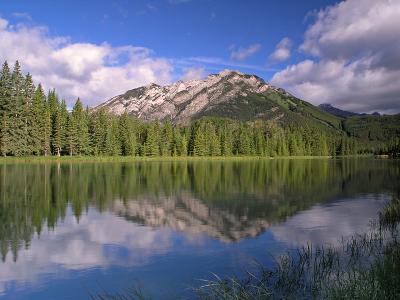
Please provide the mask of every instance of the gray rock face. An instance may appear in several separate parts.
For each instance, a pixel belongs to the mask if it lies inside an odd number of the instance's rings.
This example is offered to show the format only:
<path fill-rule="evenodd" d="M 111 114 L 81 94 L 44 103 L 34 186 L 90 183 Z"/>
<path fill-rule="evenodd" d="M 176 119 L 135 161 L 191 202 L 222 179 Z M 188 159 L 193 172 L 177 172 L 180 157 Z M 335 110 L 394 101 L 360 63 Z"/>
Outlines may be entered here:
<path fill-rule="evenodd" d="M 246 97 L 250 94 L 263 94 L 272 89 L 281 93 L 286 93 L 285 91 L 276 88 L 268 84 L 262 79 L 254 75 L 247 75 L 236 71 L 226 70 L 216 74 L 212 74 L 203 80 L 179 81 L 171 85 L 165 86 L 161 86 L 154 84 L 130 90 L 123 94 L 114 97 L 94 108 L 95 110 L 103 108 L 112 113 L 120 115 L 126 112 L 141 119 L 149 121 L 158 120 L 170 120 L 176 123 L 183 123 L 219 104 L 227 103 L 239 97 Z"/>

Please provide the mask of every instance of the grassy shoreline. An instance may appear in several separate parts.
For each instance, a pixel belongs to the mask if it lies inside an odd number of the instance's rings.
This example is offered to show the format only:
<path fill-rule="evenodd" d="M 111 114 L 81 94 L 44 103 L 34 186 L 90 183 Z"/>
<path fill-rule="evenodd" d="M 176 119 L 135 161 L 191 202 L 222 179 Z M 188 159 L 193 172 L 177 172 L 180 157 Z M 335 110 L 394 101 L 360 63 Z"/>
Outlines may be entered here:
<path fill-rule="evenodd" d="M 292 159 L 294 160 L 299 159 L 324 159 L 347 158 L 373 158 L 373 155 L 350 155 L 346 156 L 285 156 L 272 157 L 262 156 L 171 156 L 158 156 L 154 157 L 138 156 L 60 156 L 62 157 L 54 156 L 36 156 L 14 157 L 0 157 L 0 164 L 9 163 L 62 163 L 85 162 L 153 162 L 186 161 L 233 161 L 256 160 L 269 160 Z"/>

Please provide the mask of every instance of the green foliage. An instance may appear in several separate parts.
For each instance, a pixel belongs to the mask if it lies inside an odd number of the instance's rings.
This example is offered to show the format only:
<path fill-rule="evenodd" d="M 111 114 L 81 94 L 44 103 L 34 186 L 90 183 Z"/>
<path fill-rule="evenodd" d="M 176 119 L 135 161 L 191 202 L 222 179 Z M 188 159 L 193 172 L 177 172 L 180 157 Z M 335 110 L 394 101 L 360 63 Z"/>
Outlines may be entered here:
<path fill-rule="evenodd" d="M 249 155 L 270 157 L 279 156 L 301 156 L 308 155 L 325 156 L 348 155 L 370 153 L 400 155 L 399 137 L 399 116 L 358 116 L 344 120 L 328 114 L 313 106 L 290 95 L 273 90 L 261 95 L 256 94 L 232 100 L 229 104 L 218 105 L 198 115 L 196 121 L 183 125 L 173 124 L 170 120 L 163 123 L 138 121 L 125 113 L 120 116 L 114 116 L 101 109 L 94 111 L 84 108 L 79 97 L 70 113 L 67 109 L 66 102 L 59 99 L 55 90 L 50 90 L 46 98 L 40 83 L 36 89 L 30 75 L 22 76 L 20 64 L 16 62 L 12 73 L 5 61 L 0 73 L 0 152 L 2 156 L 43 155 L 68 155 L 178 156 L 216 156 Z M 210 117 L 223 115 L 233 118 Z"/>
<path fill-rule="evenodd" d="M 137 151 L 137 141 L 134 120 L 125 113 L 121 116 L 121 117 L 119 121 L 119 132 L 121 147 L 121 151 L 122 155 L 127 156 L 135 156 Z"/>
<path fill-rule="evenodd" d="M 146 134 L 146 138 L 143 147 L 144 150 L 143 153 L 146 156 L 156 156 L 160 155 L 160 150 L 158 141 L 159 139 L 159 124 L 155 122 L 156 123 L 151 123 L 147 128 Z"/>

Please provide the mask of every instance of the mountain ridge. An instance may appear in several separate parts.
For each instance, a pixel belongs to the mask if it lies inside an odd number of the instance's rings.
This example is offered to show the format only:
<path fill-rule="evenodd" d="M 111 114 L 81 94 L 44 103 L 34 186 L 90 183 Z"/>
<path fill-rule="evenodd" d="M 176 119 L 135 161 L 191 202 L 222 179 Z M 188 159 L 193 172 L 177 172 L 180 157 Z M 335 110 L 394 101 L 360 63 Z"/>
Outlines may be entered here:
<path fill-rule="evenodd" d="M 324 103 L 317 106 L 326 112 L 336 116 L 345 118 L 353 116 L 359 115 L 361 114 L 350 111 L 343 110 L 336 107 L 329 103 Z"/>
<path fill-rule="evenodd" d="M 329 103 L 324 103 L 317 106 L 326 112 L 341 118 L 347 118 L 355 116 L 381 116 L 381 114 L 377 112 L 374 112 L 370 114 L 366 113 L 358 113 L 350 111 L 343 110 L 336 107 Z"/>
<path fill-rule="evenodd" d="M 186 123 L 204 116 L 219 117 L 225 117 L 247 121 L 260 119 L 264 120 L 305 122 L 309 121 L 317 125 L 325 125 L 336 129 L 340 129 L 340 119 L 305 101 L 299 99 L 292 95 L 282 88 L 276 87 L 266 82 L 261 78 L 255 75 L 244 74 L 240 72 L 231 70 L 225 70 L 217 74 L 210 74 L 205 79 L 199 80 L 178 81 L 170 85 L 162 86 L 153 83 L 148 85 L 129 90 L 123 94 L 115 96 L 94 108 L 94 110 L 104 109 L 109 112 L 118 115 L 125 113 L 146 121 L 164 121 L 169 120 L 175 123 Z"/>

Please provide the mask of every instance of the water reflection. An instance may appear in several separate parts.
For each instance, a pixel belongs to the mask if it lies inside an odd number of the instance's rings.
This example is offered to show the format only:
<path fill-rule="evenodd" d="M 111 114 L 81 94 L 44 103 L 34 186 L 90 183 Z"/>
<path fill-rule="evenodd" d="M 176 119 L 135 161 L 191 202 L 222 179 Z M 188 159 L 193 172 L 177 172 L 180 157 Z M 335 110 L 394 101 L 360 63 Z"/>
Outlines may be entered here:
<path fill-rule="evenodd" d="M 400 167 L 398 161 L 358 160 L 284 160 L 189 162 L 155 162 L 123 164 L 6 164 L 0 166 L 0 247 L 3 263 L 0 263 L 0 292 L 9 297 L 18 291 L 26 292 L 34 287 L 52 291 L 51 283 L 57 280 L 68 281 L 68 285 L 79 276 L 91 282 L 108 275 L 133 280 L 130 272 L 149 273 L 149 283 L 157 280 L 166 285 L 166 280 L 157 269 L 173 265 L 177 268 L 187 268 L 187 275 L 183 271 L 168 275 L 175 286 L 183 283 L 188 274 L 194 278 L 202 278 L 211 271 L 218 272 L 233 264 L 232 258 L 246 252 L 246 257 L 260 258 L 275 248 L 279 251 L 306 243 L 335 243 L 340 236 L 365 229 L 369 220 L 392 194 L 399 194 Z M 188 256 L 192 258 L 186 266 L 180 264 Z M 78 292 L 73 298 L 84 296 Z M 43 280 L 43 275 L 49 275 L 48 279 Z"/>
<path fill-rule="evenodd" d="M 300 247 L 308 244 L 317 245 L 328 245 L 337 246 L 341 244 L 340 237 L 348 237 L 355 233 L 364 233 L 370 220 L 376 218 L 378 212 L 391 200 L 387 195 L 377 195 L 375 196 L 365 196 L 361 198 L 351 199 L 340 199 L 340 201 L 325 205 L 317 205 L 308 210 L 301 212 L 290 218 L 284 223 L 272 227 L 271 231 L 274 236 L 274 238 L 292 247 Z"/>

